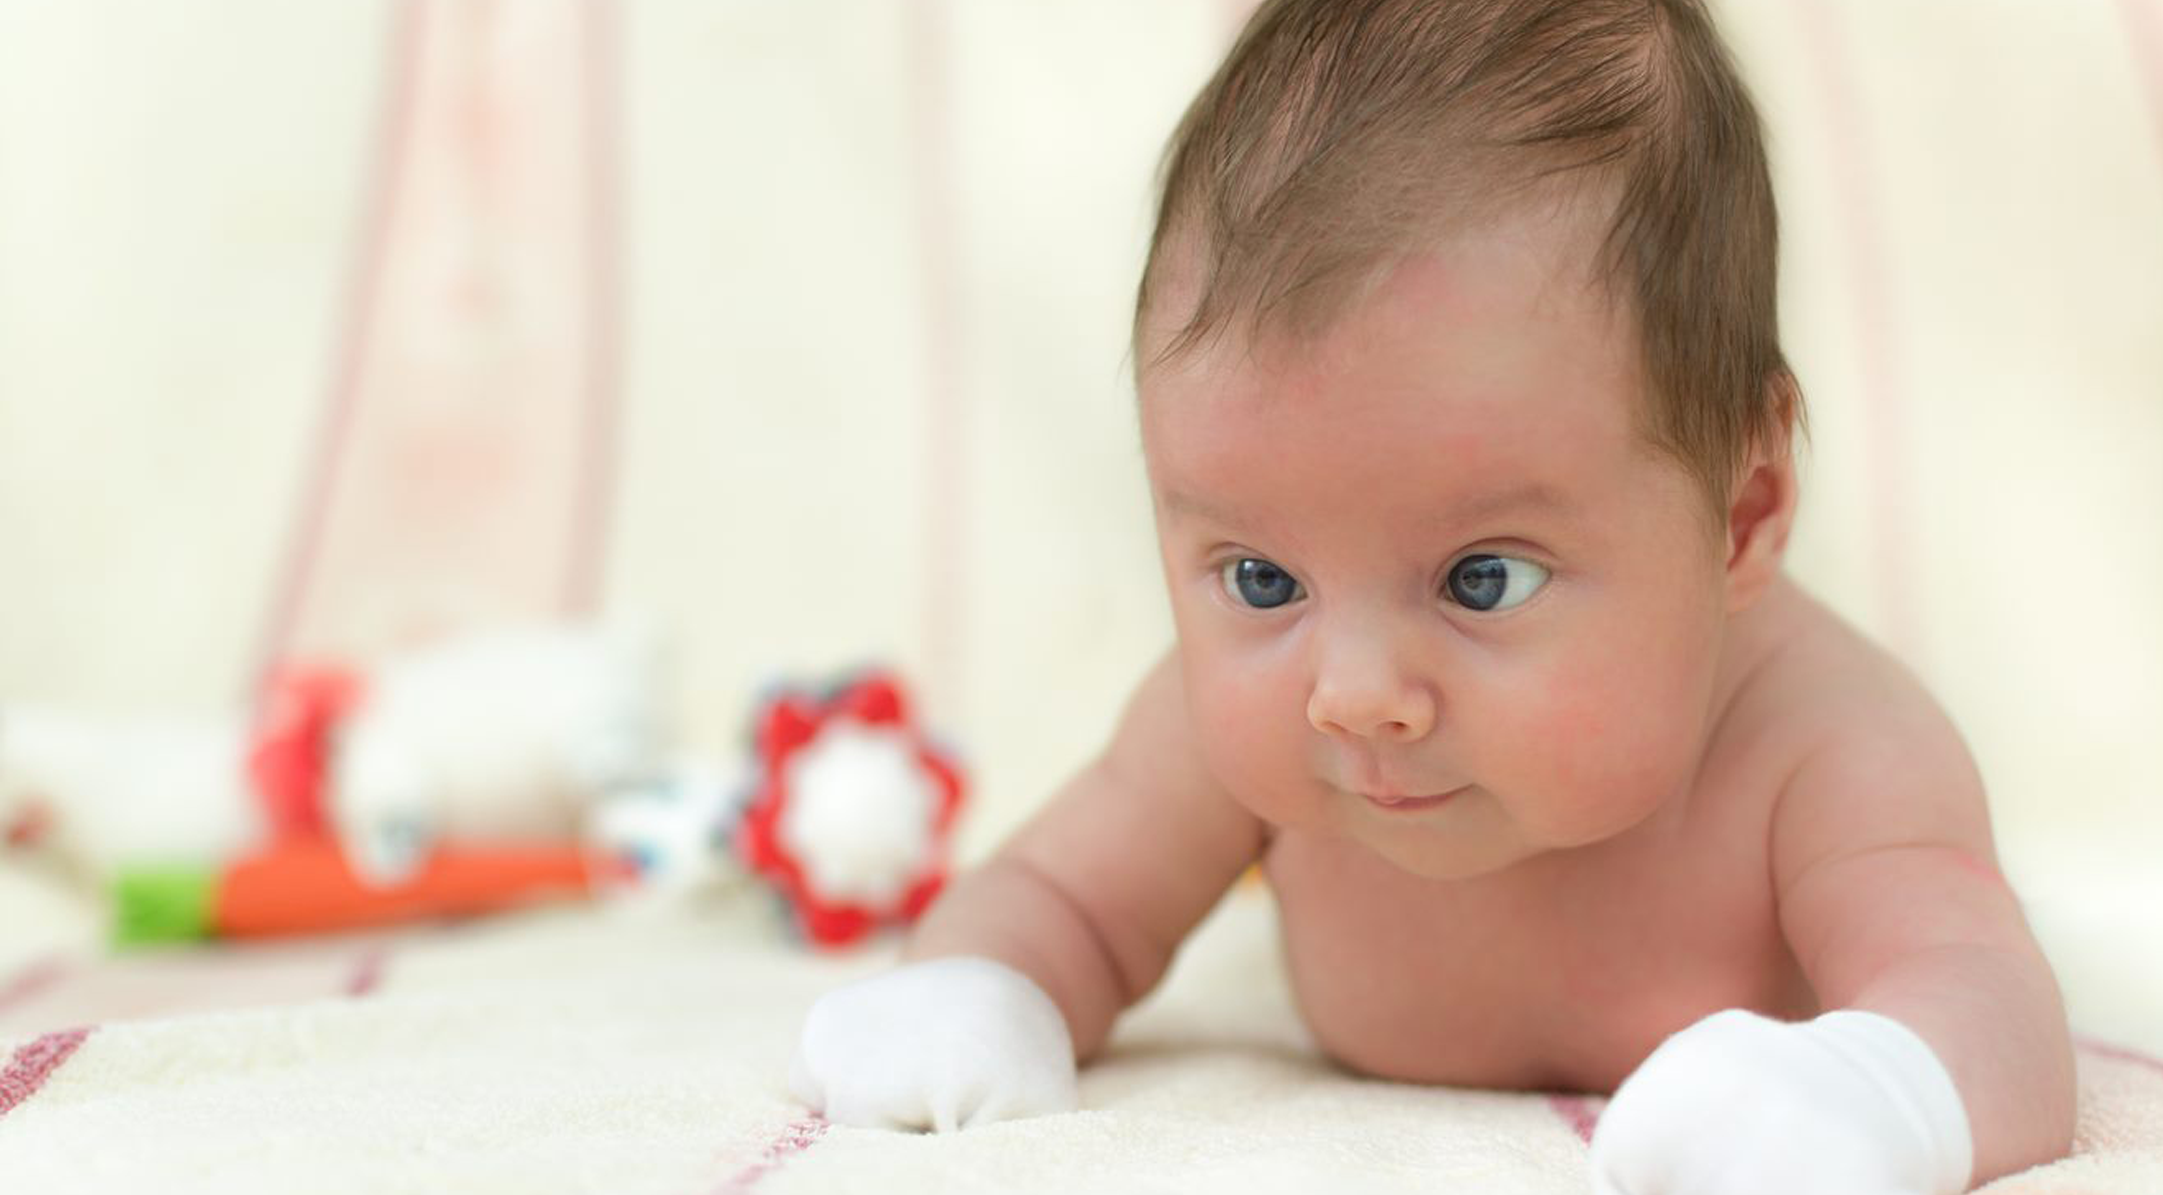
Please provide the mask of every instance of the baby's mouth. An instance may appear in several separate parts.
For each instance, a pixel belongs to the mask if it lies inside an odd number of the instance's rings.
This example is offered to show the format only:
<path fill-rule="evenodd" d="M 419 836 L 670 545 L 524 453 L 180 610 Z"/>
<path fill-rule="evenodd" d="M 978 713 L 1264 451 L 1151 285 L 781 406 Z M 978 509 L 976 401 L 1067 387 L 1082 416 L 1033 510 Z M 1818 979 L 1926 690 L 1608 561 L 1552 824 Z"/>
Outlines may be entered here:
<path fill-rule="evenodd" d="M 1362 792 L 1357 794 L 1376 807 L 1392 813 L 1410 813 L 1439 807 L 1464 791 L 1467 785 L 1441 792 L 1425 795 L 1409 794 L 1391 791 L 1373 792 Z"/>

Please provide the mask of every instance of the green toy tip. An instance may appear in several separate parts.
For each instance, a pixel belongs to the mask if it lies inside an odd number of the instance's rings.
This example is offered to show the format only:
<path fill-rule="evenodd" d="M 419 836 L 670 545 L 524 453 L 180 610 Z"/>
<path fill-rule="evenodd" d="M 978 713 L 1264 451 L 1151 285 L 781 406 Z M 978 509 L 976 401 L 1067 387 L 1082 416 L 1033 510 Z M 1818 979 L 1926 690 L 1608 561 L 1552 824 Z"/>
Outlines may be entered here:
<path fill-rule="evenodd" d="M 123 947 L 197 940 L 211 936 L 216 877 L 208 868 L 174 865 L 124 868 L 114 876 L 111 885 L 113 913 L 112 938 L 114 945 Z"/>

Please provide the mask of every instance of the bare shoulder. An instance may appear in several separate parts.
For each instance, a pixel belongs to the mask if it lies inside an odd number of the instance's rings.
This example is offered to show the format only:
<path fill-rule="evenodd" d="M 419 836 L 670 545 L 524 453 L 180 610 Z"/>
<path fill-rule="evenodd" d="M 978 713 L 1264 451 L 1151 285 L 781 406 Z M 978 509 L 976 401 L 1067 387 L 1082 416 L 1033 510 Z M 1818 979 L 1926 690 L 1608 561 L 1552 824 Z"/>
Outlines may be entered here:
<path fill-rule="evenodd" d="M 1888 652 L 1819 603 L 1788 585 L 1780 630 L 1787 637 L 1769 666 L 1760 703 L 1780 711 L 1785 769 L 1772 809 L 1771 842 L 1776 876 L 1792 879 L 1831 859 L 1888 849 L 1949 847 L 1988 866 L 1995 865 L 1984 788 L 1972 756 L 1948 714 L 1914 674 Z"/>
<path fill-rule="evenodd" d="M 1106 748 L 1015 836 L 1006 854 L 1110 901 L 1122 893 L 1137 903 L 1163 902 L 1172 923 L 1199 916 L 1222 888 L 1260 854 L 1265 841 L 1264 824 L 1238 803 L 1206 768 L 1193 741 L 1176 654 L 1166 654 L 1137 687 Z"/>
<path fill-rule="evenodd" d="M 1105 751 L 1070 778 L 990 860 L 961 878 L 932 908 L 910 939 L 909 958 L 975 953 L 1006 961 L 1039 983 L 1061 1008 L 1081 1058 L 1100 1048 L 1116 1015 L 1156 986 L 1184 938 L 1262 850 L 1260 823 L 1214 781 L 1194 750 L 1177 665 L 1168 657 L 1139 685 Z"/>
<path fill-rule="evenodd" d="M 1239 808 L 1203 762 L 1190 727 L 1184 679 L 1175 649 L 1162 656 L 1137 686 L 1099 763 L 1115 780 L 1135 789 L 1152 790 L 1172 800 L 1208 808 Z"/>

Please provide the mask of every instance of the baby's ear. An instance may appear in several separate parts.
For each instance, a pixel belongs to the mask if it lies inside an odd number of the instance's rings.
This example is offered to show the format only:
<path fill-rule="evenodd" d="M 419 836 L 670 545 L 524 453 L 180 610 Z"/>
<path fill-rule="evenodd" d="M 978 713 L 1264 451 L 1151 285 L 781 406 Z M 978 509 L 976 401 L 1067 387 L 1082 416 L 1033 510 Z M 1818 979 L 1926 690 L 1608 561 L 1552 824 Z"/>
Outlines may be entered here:
<path fill-rule="evenodd" d="M 1732 491 L 1726 520 L 1728 552 L 1726 571 L 1729 613 L 1740 611 L 1754 603 L 1779 572 L 1794 517 L 1798 495 L 1792 445 L 1800 398 L 1793 379 L 1784 374 L 1768 383 L 1777 415 L 1752 451 Z"/>

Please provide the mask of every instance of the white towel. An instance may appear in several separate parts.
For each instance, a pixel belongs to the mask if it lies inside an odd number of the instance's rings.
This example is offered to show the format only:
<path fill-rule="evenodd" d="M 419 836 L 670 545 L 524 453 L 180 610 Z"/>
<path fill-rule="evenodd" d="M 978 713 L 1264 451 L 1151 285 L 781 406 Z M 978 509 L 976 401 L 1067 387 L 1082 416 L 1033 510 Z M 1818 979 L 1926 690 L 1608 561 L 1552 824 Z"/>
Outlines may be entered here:
<path fill-rule="evenodd" d="M 781 941 L 760 901 L 739 901 L 720 914 L 627 917 L 604 909 L 567 909 L 401 936 L 141 958 L 48 977 L 31 1003 L 42 1017 L 73 1009 L 101 1023 L 0 1040 L 0 1188 L 11 1192 L 598 1191 L 684 1195 L 842 1191 L 1316 1191 L 1476 1190 L 1579 1195 L 1586 1189 L 1585 1140 L 1600 1101 L 1407 1086 L 1355 1078 L 1322 1061 L 1300 1027 L 1279 971 L 1268 899 L 1243 889 L 1203 928 L 1160 993 L 1124 1022 L 1109 1056 L 1083 1073 L 1081 1112 L 932 1137 L 828 1127 L 786 1097 L 785 1068 L 801 1013 L 815 993 L 889 962 L 888 950 L 824 959 Z M 1995 1195 L 2163 1191 L 2163 1063 L 2091 1042 L 2081 1055 L 2082 1117 L 2077 1156 L 1986 1188 Z M 322 995 L 302 1002 L 135 1020 L 103 1020 L 98 1007 L 143 1007 L 162 978 L 195 976 L 177 986 L 198 1003 L 208 998 L 204 972 L 276 977 L 289 998 L 312 973 Z"/>

